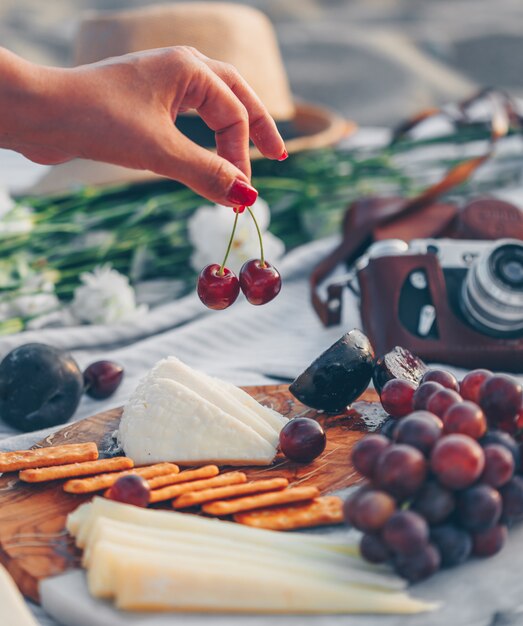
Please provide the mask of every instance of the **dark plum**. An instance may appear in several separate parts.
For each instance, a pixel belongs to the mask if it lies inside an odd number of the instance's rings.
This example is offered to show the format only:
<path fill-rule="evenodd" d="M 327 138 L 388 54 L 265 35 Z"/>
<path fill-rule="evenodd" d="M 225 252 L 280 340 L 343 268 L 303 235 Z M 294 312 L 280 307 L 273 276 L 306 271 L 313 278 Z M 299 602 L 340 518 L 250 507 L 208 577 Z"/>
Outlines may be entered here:
<path fill-rule="evenodd" d="M 464 400 L 467 400 L 479 404 L 479 398 L 481 385 L 494 374 L 490 371 L 485 369 L 477 369 L 468 373 L 463 379 L 460 384 L 460 394 Z"/>
<path fill-rule="evenodd" d="M 428 368 L 423 361 L 404 348 L 396 346 L 393 350 L 379 358 L 376 362 L 373 373 L 373 381 L 376 389 L 380 394 L 387 381 L 394 379 L 401 379 L 410 381 L 417 385 Z"/>
<path fill-rule="evenodd" d="M 494 375 L 489 378 L 481 385 L 479 395 L 479 403 L 486 415 L 489 421 L 494 424 L 508 420 L 514 420 L 522 405 L 523 395 L 522 386 L 514 378 L 504 375 Z"/>
<path fill-rule="evenodd" d="M 431 396 L 437 391 L 444 389 L 442 385 L 433 381 L 428 381 L 430 382 L 423 383 L 419 386 L 414 394 L 413 399 L 413 410 L 426 410 L 428 402 Z"/>
<path fill-rule="evenodd" d="M 389 518 L 383 529 L 382 536 L 383 540 L 389 549 L 396 554 L 411 555 L 423 549 L 428 542 L 429 534 L 429 528 L 426 521 L 422 517 L 416 513 L 408 510 L 403 510 L 395 513 Z"/>
<path fill-rule="evenodd" d="M 397 555 L 394 561 L 394 567 L 397 574 L 411 583 L 414 583 L 430 577 L 439 570 L 441 563 L 441 558 L 439 552 L 435 546 L 431 544 L 426 544 L 416 553 L 412 555 Z"/>
<path fill-rule="evenodd" d="M 380 400 L 384 410 L 394 418 L 399 418 L 403 417 L 412 411 L 413 396 L 416 389 L 416 385 L 409 381 L 398 379 L 394 379 L 387 382 L 382 389 L 380 396 Z"/>
<path fill-rule="evenodd" d="M 355 469 L 367 478 L 372 478 L 374 474 L 374 470 L 377 460 L 382 452 L 390 445 L 390 441 L 384 436 L 380 434 L 371 434 L 364 437 L 357 442 L 352 449 L 351 459 Z"/>
<path fill-rule="evenodd" d="M 472 540 L 470 534 L 464 530 L 451 524 L 444 524 L 444 525 L 432 527 L 430 533 L 430 539 L 437 547 L 441 557 L 441 567 L 452 567 L 465 562 L 470 555 L 472 550 Z"/>
<path fill-rule="evenodd" d="M 465 490 L 458 495 L 457 508 L 457 517 L 461 526 L 467 530 L 474 532 L 481 532 L 490 528 L 497 524 L 501 516 L 502 510 L 502 500 L 498 491 L 490 486 L 485 484 L 479 484 L 471 487 Z"/>
<path fill-rule="evenodd" d="M 374 479 L 377 486 L 399 499 L 413 496 L 422 486 L 427 474 L 427 464 L 423 455 L 419 450 L 411 446 L 402 444 L 393 444 L 384 450 L 375 467 Z"/>
<path fill-rule="evenodd" d="M 505 447 L 499 444 L 491 444 L 484 447 L 485 465 L 483 473 L 481 477 L 481 481 L 496 488 L 504 485 L 511 479 L 514 473 L 514 460 L 510 451 Z"/>
<path fill-rule="evenodd" d="M 443 424 L 439 418 L 433 414 L 426 411 L 416 411 L 399 421 L 398 426 L 395 432 L 395 438 L 396 442 L 410 445 L 420 450 L 424 455 L 428 455 L 436 442 L 441 436 L 443 429 Z"/>
<path fill-rule="evenodd" d="M 474 439 L 479 439 L 487 432 L 487 423 L 484 413 L 478 405 L 469 401 L 465 401 L 460 403 L 452 405 L 445 413 L 443 417 L 443 426 L 445 434 L 458 433 L 464 434 Z"/>
<path fill-rule="evenodd" d="M 480 476 L 484 469 L 485 459 L 481 446 L 474 440 L 466 435 L 458 434 L 443 436 L 435 445 L 432 451 L 430 462 L 432 470 L 442 484 L 451 489 L 463 489 L 473 484 Z"/>
<path fill-rule="evenodd" d="M 456 503 L 455 497 L 451 490 L 444 487 L 434 480 L 429 480 L 423 486 L 417 494 L 411 505 L 412 510 L 418 513 L 425 518 L 428 523 L 432 525 L 444 522 L 454 510 Z"/>
<path fill-rule="evenodd" d="M 489 529 L 480 533 L 475 533 L 472 537 L 473 544 L 472 551 L 473 555 L 480 557 L 488 557 L 492 556 L 500 551 L 507 540 L 508 534 L 507 526 L 503 525 L 497 525 Z"/>
<path fill-rule="evenodd" d="M 86 394 L 95 399 L 104 399 L 109 397 L 114 393 L 121 383 L 124 374 L 124 370 L 122 366 L 112 361 L 102 360 L 90 364 L 85 370 L 83 374 L 85 389 Z"/>
<path fill-rule="evenodd" d="M 289 388 L 292 394 L 302 403 L 313 408 L 331 413 L 339 413 L 359 397 L 369 384 L 372 375 L 374 359 L 372 347 L 367 337 L 358 330 L 353 330 L 346 334 L 321 355 L 301 374 L 294 381 Z"/>
<path fill-rule="evenodd" d="M 384 542 L 379 535 L 366 533 L 361 537 L 360 544 L 360 551 L 363 558 L 369 562 L 377 564 L 386 562 L 390 557 L 390 552 Z"/>
<path fill-rule="evenodd" d="M 445 370 L 429 369 L 423 376 L 420 383 L 430 382 L 428 381 L 436 382 L 442 385 L 443 387 L 459 392 L 459 383 L 456 378 L 453 374 Z"/>
<path fill-rule="evenodd" d="M 0 362 L 0 418 L 9 425 L 20 430 L 29 431 L 50 427 L 66 422 L 74 414 L 83 392 L 83 377 L 78 365 L 71 355 L 48 345 L 36 343 L 29 343 L 14 349 Z"/>
<path fill-rule="evenodd" d="M 433 394 L 431 396 L 427 402 L 427 410 L 442 418 L 449 408 L 455 404 L 462 402 L 461 396 L 455 391 L 450 389 L 444 388 L 444 389 L 437 391 Z"/>
<path fill-rule="evenodd" d="M 317 457 L 324 451 L 326 444 L 326 437 L 322 427 L 317 421 L 306 417 L 296 417 L 288 421 L 280 432 L 280 447 L 284 455 L 290 460 L 301 463 L 308 463 Z"/>

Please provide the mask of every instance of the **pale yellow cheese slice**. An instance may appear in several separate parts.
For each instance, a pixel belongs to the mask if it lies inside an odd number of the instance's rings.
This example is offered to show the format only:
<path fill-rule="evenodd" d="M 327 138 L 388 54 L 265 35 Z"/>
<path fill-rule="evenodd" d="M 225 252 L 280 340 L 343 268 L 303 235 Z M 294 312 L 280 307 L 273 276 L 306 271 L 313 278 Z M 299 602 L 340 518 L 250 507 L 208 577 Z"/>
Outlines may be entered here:
<path fill-rule="evenodd" d="M 15 583 L 5 568 L 0 563 L 0 625 L 5 626 L 38 626 L 35 620 L 24 601 L 23 597 L 19 591 Z"/>

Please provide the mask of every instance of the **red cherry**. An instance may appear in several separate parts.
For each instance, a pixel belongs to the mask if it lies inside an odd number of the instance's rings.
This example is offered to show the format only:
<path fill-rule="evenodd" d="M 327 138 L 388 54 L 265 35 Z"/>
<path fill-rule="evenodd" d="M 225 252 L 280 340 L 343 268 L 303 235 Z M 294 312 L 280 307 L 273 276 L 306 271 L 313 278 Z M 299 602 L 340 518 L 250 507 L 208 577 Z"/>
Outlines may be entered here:
<path fill-rule="evenodd" d="M 205 267 L 201 272 L 198 278 L 197 291 L 200 300 L 209 308 L 215 310 L 221 310 L 226 308 L 233 304 L 239 295 L 240 285 L 237 277 L 232 271 L 225 267 L 220 275 L 220 265 L 216 264 L 212 264 Z"/>
<path fill-rule="evenodd" d="M 259 305 L 266 304 L 277 296 L 281 289 L 281 278 L 278 270 L 265 260 L 263 265 L 260 259 L 252 259 L 244 264 L 241 269 L 239 280 L 241 288 L 248 301 L 254 305 Z"/>

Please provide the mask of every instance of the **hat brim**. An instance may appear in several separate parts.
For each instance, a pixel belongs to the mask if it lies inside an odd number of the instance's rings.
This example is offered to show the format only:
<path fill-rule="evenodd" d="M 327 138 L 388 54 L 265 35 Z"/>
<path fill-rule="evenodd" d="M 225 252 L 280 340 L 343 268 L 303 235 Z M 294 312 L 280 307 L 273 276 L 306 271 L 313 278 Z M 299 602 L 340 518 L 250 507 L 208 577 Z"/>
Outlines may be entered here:
<path fill-rule="evenodd" d="M 54 166 L 49 170 L 33 185 L 24 191 L 32 195 L 50 195 L 63 193 L 82 186 L 106 186 L 128 182 L 142 182 L 161 179 L 158 175 L 148 171 L 130 169 L 115 165 L 82 159 L 76 159 Z M 291 121 L 277 123 L 289 154 L 310 150 L 319 149 L 334 145 L 357 129 L 357 125 L 326 108 L 308 103 L 296 103 L 296 114 Z M 214 146 L 214 133 L 196 116 L 185 116 L 176 124 L 182 132 L 201 145 L 209 147 Z M 254 146 L 251 150 L 251 158 L 255 159 L 263 157 Z"/>

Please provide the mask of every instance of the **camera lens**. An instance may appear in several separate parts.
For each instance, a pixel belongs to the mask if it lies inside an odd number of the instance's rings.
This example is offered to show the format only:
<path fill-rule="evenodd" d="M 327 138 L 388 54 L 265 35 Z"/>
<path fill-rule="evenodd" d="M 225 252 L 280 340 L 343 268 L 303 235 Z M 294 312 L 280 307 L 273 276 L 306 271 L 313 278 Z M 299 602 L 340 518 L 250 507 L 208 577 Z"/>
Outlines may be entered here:
<path fill-rule="evenodd" d="M 464 315 L 473 326 L 485 334 L 496 337 L 510 338 L 523 336 L 523 242 L 516 240 L 502 240 L 480 255 L 469 271 L 463 284 L 461 304 Z"/>

